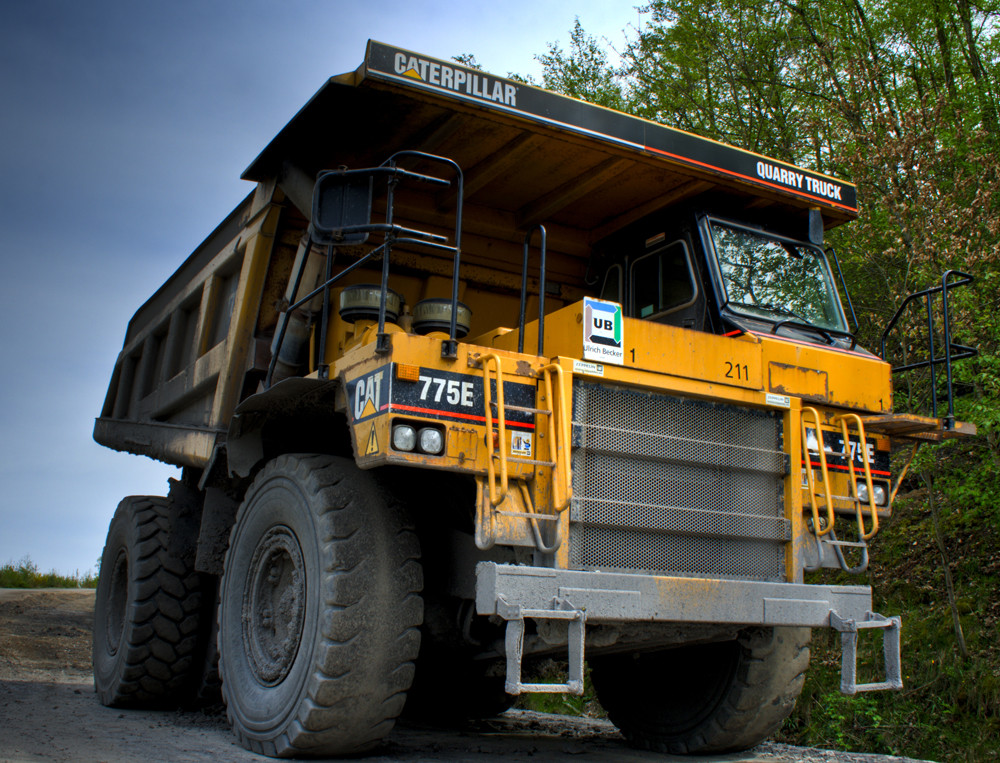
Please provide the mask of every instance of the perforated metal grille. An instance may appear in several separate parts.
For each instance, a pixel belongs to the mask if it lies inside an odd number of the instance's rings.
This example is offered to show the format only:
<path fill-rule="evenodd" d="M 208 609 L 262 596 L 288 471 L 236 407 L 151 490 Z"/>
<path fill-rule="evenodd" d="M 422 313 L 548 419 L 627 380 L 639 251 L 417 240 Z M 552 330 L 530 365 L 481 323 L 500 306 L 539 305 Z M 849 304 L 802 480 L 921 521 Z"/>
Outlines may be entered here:
<path fill-rule="evenodd" d="M 592 384 L 577 380 L 574 385 L 573 462 L 573 498 L 571 510 L 570 561 L 575 568 L 625 570 L 685 575 L 778 580 L 784 579 L 784 545 L 790 538 L 790 523 L 784 518 L 782 482 L 789 462 L 782 450 L 780 417 L 769 412 L 658 395 L 621 387 Z"/>

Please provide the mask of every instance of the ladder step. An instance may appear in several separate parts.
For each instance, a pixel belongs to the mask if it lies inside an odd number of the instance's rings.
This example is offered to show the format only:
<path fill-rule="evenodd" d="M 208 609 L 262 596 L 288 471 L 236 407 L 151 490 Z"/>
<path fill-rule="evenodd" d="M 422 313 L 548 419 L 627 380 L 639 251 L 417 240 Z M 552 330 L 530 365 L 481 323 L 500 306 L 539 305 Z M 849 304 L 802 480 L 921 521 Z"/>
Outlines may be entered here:
<path fill-rule="evenodd" d="M 885 617 L 877 613 L 869 612 L 866 620 L 858 621 L 839 617 L 836 612 L 830 612 L 830 626 L 841 633 L 841 692 L 849 696 L 861 692 L 888 690 L 899 690 L 903 688 L 901 669 L 900 646 L 901 621 L 899 617 Z M 857 682 L 858 631 L 868 629 L 883 629 L 883 653 L 885 676 L 885 681 L 863 684 Z"/>
<path fill-rule="evenodd" d="M 545 514 L 538 514 L 527 512 L 523 512 L 501 511 L 497 510 L 495 514 L 502 516 L 516 518 L 530 519 L 548 521 L 557 521 L 561 518 L 557 515 Z"/>
<path fill-rule="evenodd" d="M 586 624 L 586 613 L 582 610 L 530 610 L 508 605 L 501 607 L 498 600 L 498 613 L 506 619 L 505 644 L 506 669 L 505 690 L 510 694 L 515 695 L 527 692 L 566 693 L 582 695 L 584 691 L 584 659 Z M 527 684 L 521 682 L 521 666 L 524 649 L 525 618 L 561 620 L 568 621 L 568 682 L 560 684 Z"/>
<path fill-rule="evenodd" d="M 528 465 L 545 466 L 552 468 L 556 467 L 556 462 L 531 459 L 510 456 L 506 456 L 505 459 L 508 463 L 516 463 Z M 498 453 L 494 453 L 493 458 L 498 460 L 502 458 Z"/>
<path fill-rule="evenodd" d="M 542 409 L 530 407 L 512 405 L 505 403 L 504 408 L 505 410 L 514 411 L 525 413 L 529 413 L 537 415 L 552 415 L 552 411 L 547 409 Z M 496 400 L 491 400 L 491 405 L 494 409 L 498 407 Z"/>
<path fill-rule="evenodd" d="M 854 542 L 846 541 L 821 539 L 821 542 L 831 546 L 851 547 L 862 548 L 867 548 L 867 543 L 863 542 Z"/>

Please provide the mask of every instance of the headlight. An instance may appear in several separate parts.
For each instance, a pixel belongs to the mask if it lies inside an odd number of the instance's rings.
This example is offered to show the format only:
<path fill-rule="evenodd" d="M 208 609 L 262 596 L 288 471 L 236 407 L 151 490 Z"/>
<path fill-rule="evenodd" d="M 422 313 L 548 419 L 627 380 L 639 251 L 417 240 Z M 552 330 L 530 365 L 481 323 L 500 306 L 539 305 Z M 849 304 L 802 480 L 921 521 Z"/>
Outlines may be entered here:
<path fill-rule="evenodd" d="M 406 425 L 398 425 L 393 428 L 392 439 L 393 448 L 400 451 L 413 451 L 416 445 L 417 437 L 416 431 L 412 426 Z"/>
<path fill-rule="evenodd" d="M 443 451 L 444 441 L 443 435 L 441 431 L 435 428 L 430 427 L 426 427 L 419 430 L 419 447 L 422 452 L 433 455 L 437 455 Z"/>
<path fill-rule="evenodd" d="M 879 506 L 883 506 L 887 505 L 887 499 L 888 495 L 886 487 L 883 483 L 873 481 L 874 501 L 875 505 Z M 867 483 L 863 480 L 857 481 L 857 491 L 858 499 L 865 504 L 869 503 L 869 497 Z"/>

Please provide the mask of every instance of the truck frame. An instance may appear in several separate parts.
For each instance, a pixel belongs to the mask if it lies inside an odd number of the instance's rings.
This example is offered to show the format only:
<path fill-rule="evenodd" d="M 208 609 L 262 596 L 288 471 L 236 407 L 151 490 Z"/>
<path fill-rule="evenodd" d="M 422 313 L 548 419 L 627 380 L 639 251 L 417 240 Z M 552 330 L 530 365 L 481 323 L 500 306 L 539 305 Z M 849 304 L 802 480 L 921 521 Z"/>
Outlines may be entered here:
<path fill-rule="evenodd" d="M 808 665 L 811 628 L 830 628 L 842 633 L 842 692 L 901 688 L 900 618 L 873 613 L 871 588 L 806 582 L 805 573 L 824 568 L 860 572 L 869 564 L 867 543 L 891 511 L 890 438 L 920 442 L 976 433 L 953 416 L 950 364 L 975 351 L 946 340 L 927 365 L 947 368 L 949 409 L 944 416 L 893 412 L 890 363 L 858 346 L 838 294 L 836 257 L 823 249 L 824 231 L 858 216 L 857 190 L 851 183 L 470 68 L 371 41 L 359 70 L 330 79 L 243 173 L 256 187 L 137 312 L 130 323 L 93 436 L 102 445 L 183 467 L 166 496 L 123 499 L 112 520 L 101 564 L 94 635 L 95 684 L 101 701 L 112 706 L 162 706 L 210 698 L 220 689 L 234 733 L 247 748 L 273 756 L 351 754 L 379 744 L 401 713 L 448 721 L 500 713 L 522 692 L 584 692 L 585 658 L 599 699 L 631 744 L 668 753 L 699 753 L 747 748 L 772 734 L 794 707 Z M 883 680 L 857 681 L 857 636 L 867 629 L 883 634 Z M 565 681 L 539 684 L 529 673 L 534 661 L 555 657 L 567 663 Z M 942 299 L 972 276 L 949 272 L 923 299 Z"/>

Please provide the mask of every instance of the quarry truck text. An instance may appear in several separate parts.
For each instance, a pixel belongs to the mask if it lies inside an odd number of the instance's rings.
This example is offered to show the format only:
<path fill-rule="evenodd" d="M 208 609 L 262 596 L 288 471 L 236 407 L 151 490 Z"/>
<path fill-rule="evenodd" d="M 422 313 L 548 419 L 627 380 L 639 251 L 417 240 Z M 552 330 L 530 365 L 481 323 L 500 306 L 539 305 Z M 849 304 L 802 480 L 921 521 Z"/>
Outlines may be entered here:
<path fill-rule="evenodd" d="M 804 573 L 823 568 L 860 572 L 869 564 L 867 544 L 891 510 L 890 439 L 935 440 L 974 432 L 948 412 L 893 413 L 891 365 L 858 345 L 838 292 L 839 264 L 823 247 L 824 231 L 858 216 L 856 189 L 844 181 L 460 65 L 370 41 L 360 69 L 328 80 L 242 175 L 257 186 L 139 310 L 131 321 L 93 437 L 101 444 L 183 467 L 166 497 L 126 497 L 112 519 L 101 563 L 94 637 L 95 683 L 101 702 L 118 707 L 174 705 L 221 692 L 233 730 L 247 748 L 275 756 L 350 754 L 378 745 L 401 713 L 443 722 L 496 714 L 522 692 L 583 692 L 585 659 L 598 699 L 631 744 L 655 750 L 697 753 L 748 748 L 772 733 L 792 709 L 808 666 L 811 628 L 831 628 L 842 634 L 842 691 L 901 688 L 899 618 L 875 614 L 869 586 L 804 583 Z M 858 634 L 869 629 L 882 646 L 874 683 L 856 674 Z M 918 298 L 936 305 L 972 277 L 951 271 Z M 974 351 L 947 338 L 927 363 L 936 372 Z M 560 683 L 540 683 L 537 665 L 566 664 Z"/>

